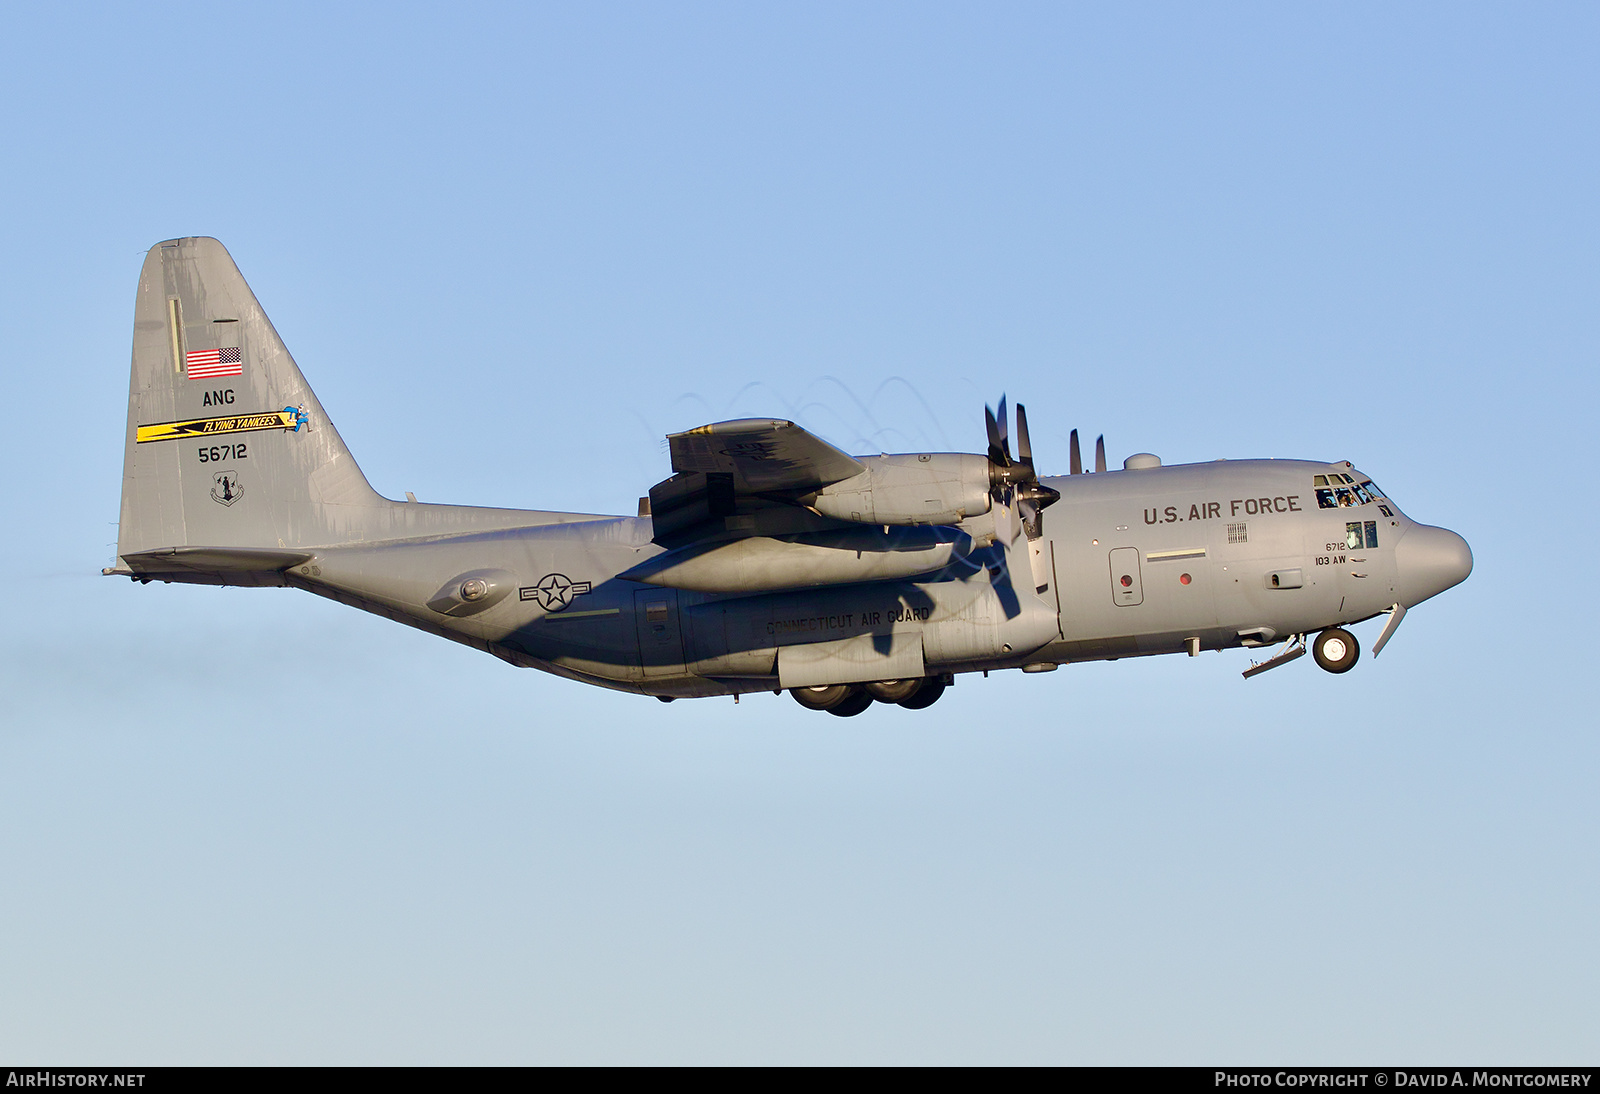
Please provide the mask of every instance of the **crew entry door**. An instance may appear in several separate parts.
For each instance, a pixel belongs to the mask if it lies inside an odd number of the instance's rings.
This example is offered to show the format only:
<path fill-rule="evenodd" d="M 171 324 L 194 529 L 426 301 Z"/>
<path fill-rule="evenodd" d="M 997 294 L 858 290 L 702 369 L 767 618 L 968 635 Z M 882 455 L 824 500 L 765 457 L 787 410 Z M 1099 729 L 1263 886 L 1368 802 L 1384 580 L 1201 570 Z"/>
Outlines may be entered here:
<path fill-rule="evenodd" d="M 1120 606 L 1134 606 L 1143 604 L 1140 551 L 1135 548 L 1118 548 L 1110 551 L 1110 576 L 1114 603 Z"/>

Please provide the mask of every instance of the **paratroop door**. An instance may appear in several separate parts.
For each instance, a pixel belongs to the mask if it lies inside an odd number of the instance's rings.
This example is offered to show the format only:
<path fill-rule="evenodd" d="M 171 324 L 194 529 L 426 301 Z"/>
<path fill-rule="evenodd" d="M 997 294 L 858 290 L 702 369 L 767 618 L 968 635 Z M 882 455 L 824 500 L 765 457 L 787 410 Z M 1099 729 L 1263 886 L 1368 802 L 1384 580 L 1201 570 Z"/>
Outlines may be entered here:
<path fill-rule="evenodd" d="M 635 620 L 640 648 L 643 671 L 646 676 L 674 675 L 683 672 L 683 648 L 676 589 L 666 588 L 635 592 Z"/>

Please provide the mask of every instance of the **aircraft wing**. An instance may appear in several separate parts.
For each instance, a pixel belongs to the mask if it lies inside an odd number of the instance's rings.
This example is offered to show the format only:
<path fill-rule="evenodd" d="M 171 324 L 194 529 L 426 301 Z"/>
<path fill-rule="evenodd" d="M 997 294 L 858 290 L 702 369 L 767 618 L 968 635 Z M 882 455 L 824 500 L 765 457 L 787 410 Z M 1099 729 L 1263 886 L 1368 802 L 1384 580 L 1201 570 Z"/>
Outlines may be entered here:
<path fill-rule="evenodd" d="M 860 462 L 788 420 L 744 419 L 708 425 L 668 436 L 674 476 L 651 488 L 650 499 L 656 542 L 673 543 L 713 536 L 801 531 L 829 523 L 802 506 L 799 499 L 830 485 L 857 476 L 867 469 Z"/>
<path fill-rule="evenodd" d="M 858 475 L 865 467 L 855 459 L 788 420 L 743 419 L 702 426 L 686 432 L 669 435 L 673 471 L 681 473 L 732 473 L 736 495 L 778 492 L 804 494 Z"/>

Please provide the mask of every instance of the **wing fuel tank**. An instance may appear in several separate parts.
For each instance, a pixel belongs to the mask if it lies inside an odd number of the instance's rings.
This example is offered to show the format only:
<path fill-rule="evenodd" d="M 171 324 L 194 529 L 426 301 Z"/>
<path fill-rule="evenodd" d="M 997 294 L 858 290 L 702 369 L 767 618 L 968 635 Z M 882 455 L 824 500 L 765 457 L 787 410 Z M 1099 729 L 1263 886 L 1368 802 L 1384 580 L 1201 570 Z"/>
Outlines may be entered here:
<path fill-rule="evenodd" d="M 751 594 L 917 577 L 936 572 L 967 556 L 975 548 L 971 536 L 951 528 L 858 529 L 789 539 L 753 537 L 710 544 L 698 544 L 657 555 L 619 575 L 624 580 L 705 593 Z"/>

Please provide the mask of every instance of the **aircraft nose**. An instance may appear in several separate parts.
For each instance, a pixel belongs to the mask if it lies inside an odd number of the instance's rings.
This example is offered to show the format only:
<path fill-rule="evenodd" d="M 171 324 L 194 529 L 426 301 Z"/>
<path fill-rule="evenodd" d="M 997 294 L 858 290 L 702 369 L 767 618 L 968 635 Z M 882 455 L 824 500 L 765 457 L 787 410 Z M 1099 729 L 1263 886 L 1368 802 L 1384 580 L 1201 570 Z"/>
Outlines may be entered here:
<path fill-rule="evenodd" d="M 1445 528 L 1429 526 L 1412 526 L 1396 546 L 1397 590 L 1401 603 L 1409 608 L 1464 581 L 1473 568 L 1473 557 L 1469 546 L 1461 536 Z"/>

